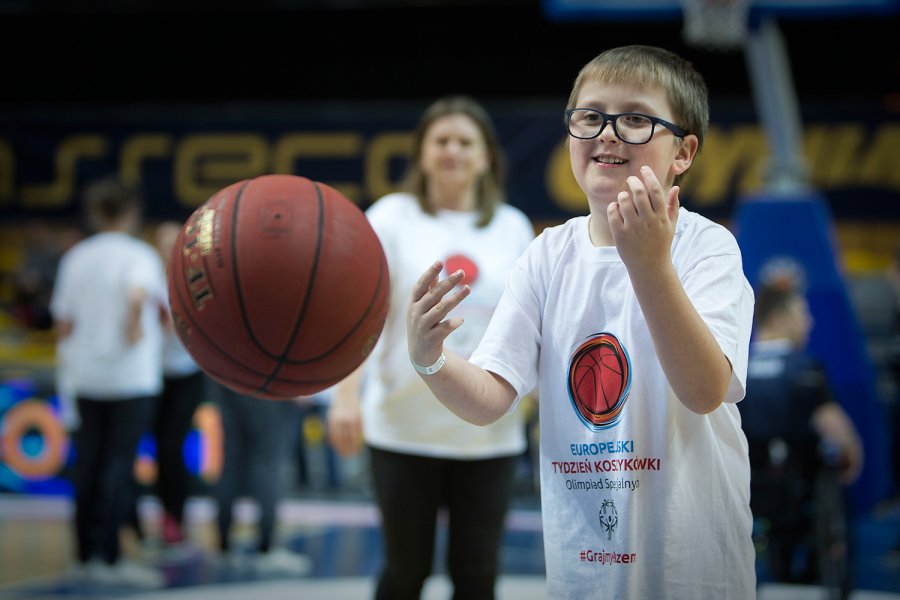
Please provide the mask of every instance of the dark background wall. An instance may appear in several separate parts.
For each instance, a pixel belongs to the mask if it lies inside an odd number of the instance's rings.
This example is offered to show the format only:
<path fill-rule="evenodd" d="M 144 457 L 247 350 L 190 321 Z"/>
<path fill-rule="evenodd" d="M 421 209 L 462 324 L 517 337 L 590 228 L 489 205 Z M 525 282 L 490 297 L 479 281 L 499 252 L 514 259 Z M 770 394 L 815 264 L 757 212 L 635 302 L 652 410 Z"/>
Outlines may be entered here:
<path fill-rule="evenodd" d="M 338 2 L 261 1 L 185 2 L 41 2 L 37 0 L 7 0 L 0 5 L 0 53 L 3 77 L 0 100 L 11 103 L 184 102 L 287 100 L 431 98 L 439 94 L 463 91 L 488 99 L 557 98 L 564 101 L 577 70 L 591 57 L 610 46 L 628 43 L 662 44 L 689 57 L 708 79 L 713 96 L 747 96 L 751 89 L 741 52 L 721 54 L 687 47 L 680 37 L 681 23 L 678 19 L 635 22 L 553 22 L 545 18 L 539 0 L 483 0 L 479 2 L 362 0 Z M 900 19 L 895 15 L 780 19 L 800 100 L 827 97 L 877 97 L 900 112 Z"/>

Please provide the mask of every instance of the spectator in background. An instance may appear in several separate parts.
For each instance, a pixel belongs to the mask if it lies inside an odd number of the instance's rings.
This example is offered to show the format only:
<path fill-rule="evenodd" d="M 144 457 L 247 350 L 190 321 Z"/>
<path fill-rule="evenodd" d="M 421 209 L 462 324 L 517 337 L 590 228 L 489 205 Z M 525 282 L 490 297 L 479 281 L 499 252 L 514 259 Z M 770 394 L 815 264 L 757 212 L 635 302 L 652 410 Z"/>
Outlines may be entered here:
<path fill-rule="evenodd" d="M 59 419 L 72 439 L 80 426 L 80 420 L 74 386 L 78 378 L 77 373 L 71 372 L 72 365 L 76 364 L 73 357 L 68 357 L 66 353 L 71 352 L 72 344 L 70 338 L 62 338 L 56 337 L 54 352 L 55 364 L 54 381 L 55 391 L 59 404 Z M 73 226 L 64 226 L 56 231 L 56 238 L 60 251 L 57 261 L 57 267 L 59 258 L 85 236 L 81 227 Z M 56 278 L 56 267 L 54 267 L 54 282 Z M 49 298 L 48 300 L 48 315 L 49 313 Z"/>
<path fill-rule="evenodd" d="M 294 477 L 299 490 L 306 492 L 314 492 L 322 486 L 327 493 L 339 490 L 348 482 L 342 481 L 341 462 L 340 458 L 325 438 L 325 428 L 327 409 L 331 401 L 331 390 L 327 389 L 311 396 L 300 397 L 292 402 L 293 410 L 297 425 L 293 430 L 293 439 L 289 440 L 296 463 Z"/>
<path fill-rule="evenodd" d="M 28 222 L 25 227 L 22 250 L 22 257 L 13 276 L 12 317 L 26 329 L 47 330 L 52 329 L 52 318 L 50 314 L 49 305 L 57 268 L 62 253 L 65 249 L 59 242 L 52 227 L 45 220 L 35 219 Z"/>
<path fill-rule="evenodd" d="M 288 428 L 295 426 L 292 402 L 262 399 L 239 393 L 216 382 L 212 387 L 212 397 L 220 410 L 224 439 L 224 459 L 222 473 L 214 488 L 214 495 L 218 506 L 217 523 L 219 558 L 230 568 L 242 568 L 248 564 L 257 575 L 307 575 L 312 566 L 308 557 L 276 544 L 278 508 L 283 495 L 291 432 Z M 255 540 L 250 548 L 244 549 L 234 546 L 232 532 L 235 500 L 244 494 L 255 502 L 259 515 L 256 525 Z"/>
<path fill-rule="evenodd" d="M 863 464 L 863 448 L 854 424 L 831 393 L 824 368 L 805 350 L 813 322 L 806 299 L 793 278 L 782 276 L 767 281 L 758 292 L 755 307 L 754 334 L 750 349 L 746 398 L 739 405 L 743 428 L 748 440 L 752 473 L 751 484 L 751 507 L 756 517 L 765 519 L 771 524 L 767 533 L 769 565 L 777 582 L 818 582 L 815 542 L 810 542 L 813 521 L 814 483 L 824 461 L 831 461 L 840 470 L 840 482 L 847 487 L 859 477 Z M 798 551 L 808 553 L 808 561 L 796 561 Z"/>
<path fill-rule="evenodd" d="M 162 382 L 162 352 L 163 334 L 160 315 L 166 301 L 163 265 L 153 246 L 133 236 L 141 220 L 141 198 L 139 193 L 110 178 L 91 183 L 83 192 L 87 215 L 96 233 L 72 246 L 60 261 L 50 306 L 58 339 L 66 348 L 60 356 L 65 360 L 66 385 L 77 404 L 80 425 L 74 439 L 75 458 L 74 479 L 77 572 L 98 583 L 125 584 L 148 588 L 164 586 L 165 579 L 159 571 L 122 558 L 118 533 L 132 508 L 133 468 L 141 435 L 148 430 Z"/>
<path fill-rule="evenodd" d="M 185 506 L 195 481 L 186 464 L 184 456 L 184 445 L 192 426 L 195 411 L 206 398 L 208 388 L 211 384 L 207 376 L 192 358 L 178 336 L 171 318 L 167 313 L 163 351 L 164 386 L 156 413 L 153 430 L 157 449 L 157 473 L 156 490 L 162 507 L 161 536 L 163 544 L 170 546 L 181 544 L 186 540 L 184 528 Z M 168 262 L 183 224 L 176 221 L 164 221 L 157 226 L 155 233 L 155 242 L 164 264 Z"/>
<path fill-rule="evenodd" d="M 481 337 L 517 258 L 534 236 L 533 226 L 521 211 L 505 203 L 503 155 L 487 110 L 468 97 L 445 97 L 427 107 L 415 131 L 405 190 L 378 199 L 366 213 L 381 241 L 391 273 L 391 301 L 386 324 L 376 349 L 360 369 L 335 387 L 327 419 L 330 443 L 344 457 L 358 453 L 364 438 L 371 461 L 371 476 L 380 513 L 386 561 L 378 579 L 376 599 L 417 599 L 432 567 L 438 512 L 444 508 L 448 514 L 448 570 L 456 598 L 477 599 L 493 598 L 498 569 L 499 549 L 518 459 L 526 448 L 522 415 L 516 411 L 485 428 L 466 423 L 440 404 L 416 374 L 407 353 L 405 308 L 409 292 L 422 270 L 438 256 L 445 260 L 448 270 L 463 269 L 472 292 L 470 303 L 458 311 L 469 328 L 450 338 L 447 344 L 467 357 Z"/>

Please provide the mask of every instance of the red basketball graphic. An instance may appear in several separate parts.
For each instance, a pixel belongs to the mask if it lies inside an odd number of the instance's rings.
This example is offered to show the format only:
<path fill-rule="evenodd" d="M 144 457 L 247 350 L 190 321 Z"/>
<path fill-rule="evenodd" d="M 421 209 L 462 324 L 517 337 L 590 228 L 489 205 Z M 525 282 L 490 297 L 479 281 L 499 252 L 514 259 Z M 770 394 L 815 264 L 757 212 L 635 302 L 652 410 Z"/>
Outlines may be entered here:
<path fill-rule="evenodd" d="M 630 387 L 630 362 L 626 352 L 617 338 L 610 333 L 601 333 L 594 336 L 580 346 L 574 354 L 570 364 L 568 382 L 570 396 L 576 409 L 582 420 L 592 428 L 604 429 L 615 425 L 619 421 Z"/>
<path fill-rule="evenodd" d="M 445 268 L 448 275 L 453 273 L 460 269 L 464 270 L 465 276 L 461 283 L 471 285 L 478 279 L 479 271 L 477 265 L 469 258 L 460 254 L 448 256 L 445 260 Z"/>

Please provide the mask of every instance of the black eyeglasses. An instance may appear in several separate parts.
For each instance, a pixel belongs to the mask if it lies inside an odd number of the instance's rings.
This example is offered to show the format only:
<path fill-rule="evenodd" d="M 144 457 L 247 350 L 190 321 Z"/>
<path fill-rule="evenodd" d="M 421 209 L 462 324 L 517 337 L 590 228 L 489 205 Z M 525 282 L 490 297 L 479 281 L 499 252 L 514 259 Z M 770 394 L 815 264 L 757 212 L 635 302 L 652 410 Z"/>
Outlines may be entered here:
<path fill-rule="evenodd" d="M 574 108 L 566 111 L 566 118 L 568 133 L 572 136 L 579 139 L 593 139 L 600 135 L 607 123 L 611 123 L 614 132 L 617 138 L 626 143 L 639 145 L 648 143 L 652 139 L 657 123 L 668 129 L 676 136 L 682 138 L 686 136 L 688 132 L 676 125 L 663 119 L 639 113 L 631 113 L 609 114 L 592 109 L 582 108 Z"/>

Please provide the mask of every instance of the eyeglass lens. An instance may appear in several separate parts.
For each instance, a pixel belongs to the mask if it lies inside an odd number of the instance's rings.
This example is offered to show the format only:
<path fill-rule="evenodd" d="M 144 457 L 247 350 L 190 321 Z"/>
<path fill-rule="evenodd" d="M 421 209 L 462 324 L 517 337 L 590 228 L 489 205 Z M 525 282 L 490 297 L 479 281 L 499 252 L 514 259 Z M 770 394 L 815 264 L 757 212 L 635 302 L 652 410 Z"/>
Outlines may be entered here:
<path fill-rule="evenodd" d="M 571 112 L 568 120 L 569 132 L 575 137 L 583 139 L 595 138 L 610 120 L 614 131 L 619 139 L 628 143 L 642 144 L 650 140 L 653 134 L 654 124 L 649 117 L 635 113 L 625 113 L 617 115 L 607 115 L 598 111 L 587 109 L 576 109 Z"/>

